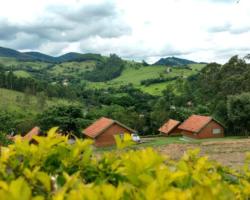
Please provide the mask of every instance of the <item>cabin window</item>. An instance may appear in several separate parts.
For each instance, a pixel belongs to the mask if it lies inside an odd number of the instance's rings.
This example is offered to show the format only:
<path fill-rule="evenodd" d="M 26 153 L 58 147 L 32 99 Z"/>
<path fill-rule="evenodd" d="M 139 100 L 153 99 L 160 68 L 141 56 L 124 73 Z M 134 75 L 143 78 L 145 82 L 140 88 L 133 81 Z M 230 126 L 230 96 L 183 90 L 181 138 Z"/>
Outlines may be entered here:
<path fill-rule="evenodd" d="M 220 134 L 221 133 L 221 129 L 216 128 L 218 129 L 213 129 L 213 134 Z"/>

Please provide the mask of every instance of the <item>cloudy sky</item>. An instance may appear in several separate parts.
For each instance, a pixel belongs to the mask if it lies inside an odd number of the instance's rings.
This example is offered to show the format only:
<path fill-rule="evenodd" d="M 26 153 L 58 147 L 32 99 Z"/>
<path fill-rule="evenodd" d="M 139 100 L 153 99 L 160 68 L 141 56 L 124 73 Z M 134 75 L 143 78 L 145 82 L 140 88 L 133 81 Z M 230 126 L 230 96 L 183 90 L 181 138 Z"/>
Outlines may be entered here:
<path fill-rule="evenodd" d="M 140 60 L 144 59 L 149 62 L 153 62 L 161 57 L 176 56 L 190 59 L 198 61 L 211 61 L 224 62 L 231 56 L 237 54 L 242 56 L 246 54 L 250 53 L 250 0 L 215 0 L 10 0 L 4 1 L 2 0 L 0 8 L 0 46 L 12 48 L 23 51 L 31 50 L 36 51 L 40 51 L 54 56 L 73 51 L 85 53 L 87 52 L 100 53 L 104 55 L 115 53 L 126 59 Z"/>

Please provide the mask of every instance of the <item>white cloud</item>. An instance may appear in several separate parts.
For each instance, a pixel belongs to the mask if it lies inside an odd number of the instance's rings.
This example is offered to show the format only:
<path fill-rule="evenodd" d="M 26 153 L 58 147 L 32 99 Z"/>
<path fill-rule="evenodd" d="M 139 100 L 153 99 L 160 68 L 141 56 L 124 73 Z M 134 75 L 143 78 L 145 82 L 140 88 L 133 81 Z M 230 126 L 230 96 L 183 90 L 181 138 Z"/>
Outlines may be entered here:
<path fill-rule="evenodd" d="M 200 61 L 213 61 L 224 62 L 231 56 L 235 54 L 243 55 L 249 53 L 250 39 L 250 2 L 247 0 L 240 0 L 239 4 L 236 0 L 149 0 L 145 1 L 125 0 L 74 0 L 70 1 L 66 0 L 9 0 L 1 3 L 0 12 L 0 22 L 4 23 L 5 30 L 0 30 L 0 45 L 10 44 L 10 46 L 20 49 L 30 49 L 43 51 L 45 53 L 58 54 L 70 51 L 92 52 L 105 54 L 116 53 L 125 58 L 141 60 L 145 59 L 150 62 L 153 62 L 160 57 L 173 56 L 177 56 Z M 34 45 L 28 44 L 31 41 L 38 36 L 39 38 Z M 11 34 L 4 34 L 9 31 Z M 18 40 L 22 38 L 22 43 Z M 28 45 L 25 47 L 26 40 Z"/>

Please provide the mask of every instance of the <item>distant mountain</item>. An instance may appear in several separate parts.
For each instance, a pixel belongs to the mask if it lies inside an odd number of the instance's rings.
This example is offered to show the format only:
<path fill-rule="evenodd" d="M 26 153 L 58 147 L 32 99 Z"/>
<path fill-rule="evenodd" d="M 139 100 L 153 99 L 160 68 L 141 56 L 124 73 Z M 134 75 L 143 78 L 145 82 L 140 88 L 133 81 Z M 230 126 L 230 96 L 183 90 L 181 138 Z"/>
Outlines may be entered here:
<path fill-rule="evenodd" d="M 73 61 L 86 61 L 90 60 L 99 61 L 103 61 L 104 57 L 99 54 L 95 54 L 87 53 L 88 54 L 75 53 L 73 52 L 62 55 L 58 57 L 55 57 L 38 52 L 20 52 L 12 49 L 1 47 L 0 48 L 0 57 L 7 57 L 14 58 L 21 61 L 39 61 L 53 63 L 57 63 Z"/>
<path fill-rule="evenodd" d="M 56 61 L 60 62 L 77 61 L 85 61 L 90 60 L 99 61 L 103 61 L 103 56 L 102 56 L 99 54 L 93 54 L 91 53 L 83 54 L 71 52 L 55 58 L 58 60 Z"/>
<path fill-rule="evenodd" d="M 33 57 L 31 58 L 39 61 L 50 62 L 57 62 L 57 59 L 54 57 L 38 52 L 24 52 L 26 53 L 21 53 L 27 55 Z"/>
<path fill-rule="evenodd" d="M 174 57 L 168 57 L 166 58 L 162 58 L 152 65 L 159 65 L 174 66 L 181 66 L 191 64 L 196 64 L 198 63 L 190 60 Z"/>
<path fill-rule="evenodd" d="M 18 51 L 12 49 L 0 47 L 0 57 L 8 57 L 15 58 L 19 60 L 31 60 L 33 59 L 32 56 L 24 54 Z"/>

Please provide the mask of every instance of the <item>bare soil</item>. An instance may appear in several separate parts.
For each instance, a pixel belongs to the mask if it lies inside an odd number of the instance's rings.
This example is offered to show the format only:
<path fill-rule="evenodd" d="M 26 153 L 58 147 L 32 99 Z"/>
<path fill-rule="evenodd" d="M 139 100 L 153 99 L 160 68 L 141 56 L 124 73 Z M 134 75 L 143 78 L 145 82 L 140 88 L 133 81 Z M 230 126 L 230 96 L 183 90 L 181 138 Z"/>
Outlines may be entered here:
<path fill-rule="evenodd" d="M 214 142 L 203 142 L 199 144 L 171 144 L 164 146 L 158 147 L 158 151 L 164 154 L 167 154 L 171 158 L 175 160 L 179 159 L 183 154 L 183 153 L 189 149 L 200 148 L 200 156 L 207 155 L 211 160 L 215 160 L 221 164 L 235 168 L 240 168 L 244 163 L 245 157 L 247 152 L 250 152 L 250 139 L 239 139 L 237 140 L 218 141 Z"/>

